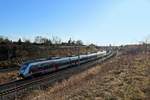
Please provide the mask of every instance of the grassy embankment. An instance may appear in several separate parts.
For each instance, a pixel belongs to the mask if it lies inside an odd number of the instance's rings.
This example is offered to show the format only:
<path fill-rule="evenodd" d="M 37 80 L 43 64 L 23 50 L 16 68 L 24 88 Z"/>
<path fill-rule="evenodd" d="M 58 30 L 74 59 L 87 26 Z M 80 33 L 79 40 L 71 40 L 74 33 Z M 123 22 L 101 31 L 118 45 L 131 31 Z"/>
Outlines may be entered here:
<path fill-rule="evenodd" d="M 35 90 L 23 99 L 28 100 L 32 98 L 32 100 L 150 100 L 150 56 L 142 54 L 143 53 L 139 53 L 135 55 L 130 54 L 122 55 L 120 55 L 106 62 L 101 65 L 98 65 L 84 72 L 77 75 L 75 75 L 66 80 L 65 80 L 60 83 L 56 83 L 54 86 L 50 87 L 46 90 Z"/>

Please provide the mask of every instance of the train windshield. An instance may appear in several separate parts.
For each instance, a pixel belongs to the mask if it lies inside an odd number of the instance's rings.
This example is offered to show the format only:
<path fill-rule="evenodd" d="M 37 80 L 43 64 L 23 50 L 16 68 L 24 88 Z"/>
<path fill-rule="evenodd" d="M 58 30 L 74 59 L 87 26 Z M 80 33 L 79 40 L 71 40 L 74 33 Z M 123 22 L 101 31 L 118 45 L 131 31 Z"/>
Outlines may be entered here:
<path fill-rule="evenodd" d="M 27 68 L 28 64 L 23 64 L 21 68 L 21 70 L 25 70 Z"/>

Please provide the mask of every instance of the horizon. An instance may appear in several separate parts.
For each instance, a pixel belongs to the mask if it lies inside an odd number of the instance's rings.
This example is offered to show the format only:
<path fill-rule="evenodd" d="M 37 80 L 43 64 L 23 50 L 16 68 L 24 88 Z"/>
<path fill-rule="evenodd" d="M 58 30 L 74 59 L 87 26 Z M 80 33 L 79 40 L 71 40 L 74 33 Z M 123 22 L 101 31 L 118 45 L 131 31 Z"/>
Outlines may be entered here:
<path fill-rule="evenodd" d="M 87 43 L 89 44 L 85 43 L 83 42 L 85 41 L 80 40 L 84 43 L 82 44 L 88 46 L 88 45 L 92 45 L 92 44 L 96 46 L 103 46 L 101 47 L 106 46 L 111 46 L 109 45 L 114 46 L 125 46 L 132 45 L 130 46 L 135 45 L 139 45 L 145 43 L 146 41 L 139 41 L 136 43 L 129 43 L 117 45 L 110 44 L 104 45 L 99 45 L 92 43 Z M 0 37 L 4 39 L 8 39 L 8 40 L 13 42 L 17 42 L 21 39 L 21 41 L 22 43 L 26 41 L 29 41 L 31 43 L 36 43 L 35 40 L 35 39 L 37 36 L 33 39 L 29 40 L 31 39 L 22 38 L 19 38 L 15 40 L 13 40 L 5 36 L 0 36 Z M 64 41 L 60 38 L 56 36 L 57 38 L 61 40 L 61 43 L 69 43 L 67 42 L 71 39 L 73 41 L 77 41 L 79 40 L 74 40 L 70 38 L 66 41 Z M 52 38 L 42 37 L 43 38 L 47 39 L 52 41 L 53 39 Z M 150 43 L 149 42 L 149 41 L 146 42 Z M 40 35 L 40 37 L 41 37 L 41 36 Z M 54 37 L 55 37 L 55 36 L 54 35 Z"/>
<path fill-rule="evenodd" d="M 150 26 L 150 0 L 125 0 L 121 1 L 117 0 L 110 1 L 112 0 L 93 0 L 95 1 L 87 0 L 75 0 L 77 1 L 69 0 L 61 0 L 63 1 L 57 0 L 53 1 L 45 0 L 25 0 L 27 1 L 19 0 L 14 0 L 10 1 L 4 0 L 0 0 L 0 10 L 1 14 L 0 19 L 1 24 L 0 25 L 1 29 L 0 30 L 0 36 L 8 37 L 8 38 L 16 42 L 19 38 L 23 39 L 27 39 L 33 41 L 36 36 L 40 36 L 50 38 L 53 36 L 57 36 L 63 40 L 61 41 L 68 41 L 70 37 L 73 40 L 82 40 L 86 44 L 92 43 L 98 45 L 115 45 L 120 46 L 118 45 L 135 44 L 139 44 L 140 41 L 144 41 L 147 36 L 149 36 L 150 32 L 149 26 Z"/>

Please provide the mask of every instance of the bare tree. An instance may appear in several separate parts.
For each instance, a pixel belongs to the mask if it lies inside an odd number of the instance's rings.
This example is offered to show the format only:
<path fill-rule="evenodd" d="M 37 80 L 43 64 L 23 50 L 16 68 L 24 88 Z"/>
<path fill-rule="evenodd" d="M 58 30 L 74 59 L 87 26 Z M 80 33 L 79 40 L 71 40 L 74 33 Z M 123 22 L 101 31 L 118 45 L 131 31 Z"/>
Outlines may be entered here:
<path fill-rule="evenodd" d="M 60 38 L 56 36 L 52 36 L 52 43 L 57 46 L 60 44 L 61 44 L 61 39 Z"/>
<path fill-rule="evenodd" d="M 71 37 L 68 41 L 68 45 L 71 45 L 72 39 L 71 41 Z"/>
<path fill-rule="evenodd" d="M 83 44 L 82 40 L 77 40 L 76 43 L 76 45 L 81 45 L 79 46 L 83 45 Z"/>
<path fill-rule="evenodd" d="M 148 35 L 142 43 L 143 47 L 144 55 L 145 53 L 145 59 L 148 60 L 148 56 L 150 49 L 149 51 L 150 47 L 149 49 L 150 41 L 150 35 Z"/>
<path fill-rule="evenodd" d="M 5 44 L 12 42 L 6 37 L 0 36 L 0 43 L 7 43 Z"/>
<path fill-rule="evenodd" d="M 37 38 L 36 36 L 34 42 L 40 44 L 48 45 L 52 45 L 52 41 L 49 39 L 41 36 L 37 36 Z"/>
<path fill-rule="evenodd" d="M 17 43 L 19 45 L 23 44 L 22 43 L 22 41 L 20 37 Z"/>
<path fill-rule="evenodd" d="M 150 39 L 150 35 L 148 35 L 145 39 L 143 43 L 144 49 L 145 54 L 147 54 L 149 49 Z"/>
<path fill-rule="evenodd" d="M 42 41 L 42 37 L 40 36 L 36 36 L 34 42 L 40 44 Z"/>

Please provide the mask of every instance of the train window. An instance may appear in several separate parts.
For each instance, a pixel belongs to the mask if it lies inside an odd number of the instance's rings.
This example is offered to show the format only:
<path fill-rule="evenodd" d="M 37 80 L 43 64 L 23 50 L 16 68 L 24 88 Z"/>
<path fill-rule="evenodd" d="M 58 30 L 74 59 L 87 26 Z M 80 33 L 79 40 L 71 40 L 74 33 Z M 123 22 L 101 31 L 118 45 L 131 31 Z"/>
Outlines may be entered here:
<path fill-rule="evenodd" d="M 86 58 L 81 58 L 80 61 L 88 59 L 89 58 L 84 57 Z"/>
<path fill-rule="evenodd" d="M 32 69 L 36 68 L 37 66 L 36 65 L 32 65 L 31 68 Z"/>
<path fill-rule="evenodd" d="M 44 67 L 48 65 L 46 64 L 41 64 L 40 67 Z"/>
<path fill-rule="evenodd" d="M 70 60 L 66 59 L 68 60 L 63 60 L 56 63 L 59 65 L 64 65 L 70 63 Z"/>
<path fill-rule="evenodd" d="M 23 66 L 22 64 L 21 70 L 25 70 L 28 66 L 24 64 Z"/>
<path fill-rule="evenodd" d="M 62 62 L 61 65 L 65 65 L 70 63 L 70 60 L 66 60 Z"/>
<path fill-rule="evenodd" d="M 40 65 L 40 69 L 47 69 L 48 67 L 48 65 L 49 64 L 45 63 Z"/>
<path fill-rule="evenodd" d="M 44 63 L 46 64 L 41 64 L 40 67 L 43 67 L 41 68 L 46 69 L 51 68 L 52 64 L 48 63 Z"/>
<path fill-rule="evenodd" d="M 32 65 L 30 68 L 30 72 L 35 72 L 37 69 L 38 71 L 38 69 L 37 65 Z"/>

